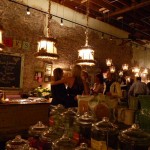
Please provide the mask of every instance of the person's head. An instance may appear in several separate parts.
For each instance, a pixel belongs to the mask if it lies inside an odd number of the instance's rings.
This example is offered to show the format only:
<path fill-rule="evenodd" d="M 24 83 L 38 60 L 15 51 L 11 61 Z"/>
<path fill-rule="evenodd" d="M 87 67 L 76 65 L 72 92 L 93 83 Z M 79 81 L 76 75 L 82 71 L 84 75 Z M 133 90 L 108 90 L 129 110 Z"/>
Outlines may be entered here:
<path fill-rule="evenodd" d="M 138 81 L 141 81 L 141 77 L 136 77 L 137 82 Z"/>
<path fill-rule="evenodd" d="M 72 70 L 72 76 L 75 77 L 81 77 L 81 75 L 82 69 L 80 65 L 75 65 Z"/>
<path fill-rule="evenodd" d="M 53 72 L 54 78 L 55 81 L 60 80 L 63 76 L 63 70 L 60 68 L 56 68 L 56 70 L 55 68 Z"/>
<path fill-rule="evenodd" d="M 103 75 L 104 74 L 99 73 L 97 74 L 96 74 L 95 78 L 95 82 L 98 83 L 103 83 L 104 80 Z"/>

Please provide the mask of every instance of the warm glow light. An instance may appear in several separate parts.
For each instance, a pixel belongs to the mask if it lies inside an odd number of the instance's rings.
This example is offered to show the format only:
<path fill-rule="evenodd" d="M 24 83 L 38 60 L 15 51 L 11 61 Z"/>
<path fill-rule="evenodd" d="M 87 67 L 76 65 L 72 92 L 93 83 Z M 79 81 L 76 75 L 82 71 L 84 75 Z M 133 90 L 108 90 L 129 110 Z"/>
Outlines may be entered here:
<path fill-rule="evenodd" d="M 148 74 L 148 70 L 149 69 L 145 68 L 142 73 L 143 74 Z"/>
<path fill-rule="evenodd" d="M 112 64 L 112 59 L 108 59 L 110 58 L 106 59 L 106 64 L 107 66 L 111 66 Z"/>
<path fill-rule="evenodd" d="M 123 70 L 119 71 L 119 76 L 123 76 L 123 71 L 121 71 Z"/>
<path fill-rule="evenodd" d="M 126 76 L 126 82 L 130 82 L 131 78 L 130 76 Z"/>
<path fill-rule="evenodd" d="M 123 63 L 122 68 L 124 71 L 128 70 L 128 66 L 129 68 L 128 64 L 124 64 Z"/>
<path fill-rule="evenodd" d="M 76 62 L 77 64 L 82 65 L 92 66 L 95 65 L 94 54 L 94 49 L 93 51 L 92 47 L 88 46 L 84 46 L 79 50 L 78 51 L 78 60 Z"/>
<path fill-rule="evenodd" d="M 136 67 L 135 66 L 132 70 L 132 72 L 137 73 L 141 72 L 140 71 L 140 68 Z"/>
<path fill-rule="evenodd" d="M 139 77 L 139 73 L 137 71 L 135 74 L 135 77 Z"/>
<path fill-rule="evenodd" d="M 113 73 L 115 72 L 115 66 L 110 66 L 110 72 Z"/>
<path fill-rule="evenodd" d="M 56 49 L 55 44 L 56 40 L 52 38 L 45 38 L 41 39 L 38 43 L 38 49 L 36 54 L 34 55 L 38 58 L 43 58 L 43 59 L 47 58 L 52 59 L 56 59 L 58 58 L 57 51 L 57 47 Z"/>
<path fill-rule="evenodd" d="M 87 59 L 94 60 L 94 55 L 93 57 L 94 51 L 91 49 L 83 49 L 85 48 L 82 49 L 78 51 L 79 53 L 79 55 L 78 56 L 82 59 L 86 59 L 89 60 Z"/>
<path fill-rule="evenodd" d="M 1 52 L 4 48 L 5 47 L 2 40 L 2 35 L 3 29 L 1 25 L 0 28 L 0 50 Z"/>

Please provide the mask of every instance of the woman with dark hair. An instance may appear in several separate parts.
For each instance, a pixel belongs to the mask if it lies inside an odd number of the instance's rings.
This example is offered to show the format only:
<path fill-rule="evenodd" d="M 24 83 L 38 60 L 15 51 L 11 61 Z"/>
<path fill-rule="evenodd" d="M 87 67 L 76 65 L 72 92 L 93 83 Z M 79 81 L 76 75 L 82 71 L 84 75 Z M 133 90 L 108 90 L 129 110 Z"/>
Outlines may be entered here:
<path fill-rule="evenodd" d="M 104 81 L 103 74 L 99 73 L 97 74 L 96 74 L 95 78 L 95 82 L 93 87 L 92 90 L 92 94 L 96 94 L 100 93 L 104 94 Z"/>
<path fill-rule="evenodd" d="M 63 84 L 53 85 L 51 85 L 52 99 L 52 100 L 51 104 L 54 105 L 62 104 L 65 108 L 66 106 L 66 104 L 65 104 L 67 97 L 67 93 L 66 89 L 65 84 L 61 83 Z M 53 73 L 54 77 L 54 81 L 58 81 L 58 80 L 62 79 L 63 75 L 63 70 L 61 68 L 57 68 L 55 69 L 54 69 Z"/>

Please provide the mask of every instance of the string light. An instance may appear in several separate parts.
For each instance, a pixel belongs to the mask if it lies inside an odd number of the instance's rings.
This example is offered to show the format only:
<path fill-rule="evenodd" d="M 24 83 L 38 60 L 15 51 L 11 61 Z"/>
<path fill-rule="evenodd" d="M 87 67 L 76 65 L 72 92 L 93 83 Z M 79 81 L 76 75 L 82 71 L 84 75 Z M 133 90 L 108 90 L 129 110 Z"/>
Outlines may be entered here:
<path fill-rule="evenodd" d="M 61 17 L 61 21 L 60 25 L 63 26 L 63 19 Z"/>

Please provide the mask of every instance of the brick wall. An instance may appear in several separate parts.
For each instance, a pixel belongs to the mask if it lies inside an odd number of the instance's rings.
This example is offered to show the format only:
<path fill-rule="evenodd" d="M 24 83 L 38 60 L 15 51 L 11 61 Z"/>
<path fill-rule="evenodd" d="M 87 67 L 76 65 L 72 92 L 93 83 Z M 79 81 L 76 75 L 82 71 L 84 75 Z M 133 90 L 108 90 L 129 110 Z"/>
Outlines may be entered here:
<path fill-rule="evenodd" d="M 44 70 L 45 63 L 39 60 L 34 57 L 34 53 L 36 52 L 37 46 L 37 42 L 39 37 L 43 36 L 44 27 L 45 15 L 40 12 L 31 9 L 31 15 L 28 16 L 26 13 L 26 7 L 24 7 L 8 1 L 9 0 L 1 0 L 0 11 L 0 22 L 5 30 L 3 34 L 3 38 L 10 38 L 22 41 L 30 42 L 30 49 L 26 50 L 22 48 L 6 47 L 5 51 L 24 54 L 24 66 L 23 87 L 23 91 L 27 91 L 41 84 L 34 80 L 34 73 L 36 69 Z M 57 43 L 58 53 L 60 57 L 59 59 L 53 62 L 53 68 L 58 67 L 69 68 L 75 61 L 77 59 L 78 49 L 85 44 L 85 29 L 79 26 L 74 27 L 70 27 L 60 26 L 58 22 L 51 20 L 51 34 L 57 38 Z M 101 39 L 98 33 L 94 32 L 90 30 L 89 33 L 89 44 L 94 47 L 95 53 L 95 58 L 97 61 L 97 66 L 88 69 L 92 72 L 98 68 L 107 69 L 105 62 L 105 58 L 112 58 L 113 62 L 116 67 L 120 68 L 123 63 L 131 63 L 132 55 L 132 48 L 128 46 L 118 44 L 118 43 L 113 40 L 105 39 Z"/>

